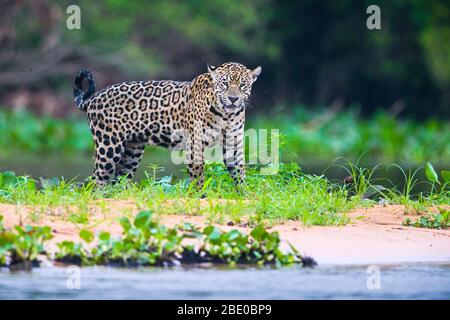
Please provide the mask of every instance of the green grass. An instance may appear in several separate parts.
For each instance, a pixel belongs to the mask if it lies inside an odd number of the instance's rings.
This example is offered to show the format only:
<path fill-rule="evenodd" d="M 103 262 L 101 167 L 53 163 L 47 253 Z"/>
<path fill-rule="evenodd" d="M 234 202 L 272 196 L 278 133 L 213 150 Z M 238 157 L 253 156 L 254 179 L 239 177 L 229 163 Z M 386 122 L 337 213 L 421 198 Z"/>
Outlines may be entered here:
<path fill-rule="evenodd" d="M 301 221 L 305 225 L 344 225 L 350 221 L 345 213 L 357 207 L 371 206 L 381 199 L 386 203 L 406 205 L 416 209 L 416 213 L 434 205 L 448 205 L 450 201 L 449 181 L 439 176 L 437 182 L 430 183 L 430 191 L 414 195 L 410 192 L 417 183 L 413 174 L 405 175 L 408 182 L 404 190 L 381 187 L 372 177 L 375 169 L 360 168 L 357 164 L 349 163 L 346 167 L 352 178 L 350 182 L 331 182 L 323 176 L 304 174 L 297 164 L 281 164 L 279 173 L 275 175 L 261 175 L 257 168 L 249 168 L 246 186 L 237 191 L 223 164 L 209 164 L 206 168 L 206 181 L 203 190 L 195 190 L 186 179 L 176 180 L 172 177 L 157 178 L 158 166 L 146 174 L 147 178 L 135 184 L 122 179 L 117 184 L 97 189 L 92 181 L 81 185 L 74 182 L 54 179 L 38 182 L 28 177 L 15 177 L 12 172 L 5 172 L 0 175 L 0 202 L 33 207 L 33 219 L 38 220 L 44 214 L 62 215 L 69 221 L 77 225 L 86 226 L 90 225 L 90 208 L 94 203 L 106 216 L 111 209 L 107 205 L 104 199 L 130 200 L 141 210 L 150 210 L 157 215 L 174 214 L 203 215 L 210 222 L 257 225 L 262 222 L 269 224 L 289 220 Z M 206 198 L 200 199 L 203 194 Z"/>
<path fill-rule="evenodd" d="M 247 186 L 238 192 L 223 165 L 209 164 L 207 170 L 204 190 L 196 190 L 184 179 L 176 181 L 172 177 L 156 178 L 155 170 L 147 174 L 147 178 L 138 183 L 134 183 L 123 180 L 114 185 L 110 185 L 102 189 L 96 188 L 92 182 L 80 186 L 73 182 L 63 180 L 51 183 L 44 181 L 40 183 L 28 177 L 18 177 L 15 181 L 11 172 L 2 173 L 11 180 L 4 179 L 7 183 L 0 187 L 0 202 L 45 207 L 47 212 L 56 214 L 63 208 L 69 213 L 67 219 L 77 224 L 89 223 L 88 218 L 89 212 L 88 205 L 96 200 L 100 207 L 104 198 L 120 200 L 131 199 L 142 209 L 149 209 L 159 214 L 192 214 L 205 216 L 210 221 L 225 223 L 229 221 L 237 223 L 248 220 L 254 224 L 263 220 L 280 221 L 291 219 L 301 221 L 306 225 L 341 225 L 349 222 L 344 213 L 358 205 L 356 198 L 349 198 L 349 194 L 344 185 L 332 183 L 322 176 L 305 175 L 296 164 L 282 165 L 278 175 L 262 176 L 256 168 L 248 170 Z M 206 199 L 200 199 L 201 195 L 206 195 Z M 230 201 L 218 201 L 224 199 Z"/>

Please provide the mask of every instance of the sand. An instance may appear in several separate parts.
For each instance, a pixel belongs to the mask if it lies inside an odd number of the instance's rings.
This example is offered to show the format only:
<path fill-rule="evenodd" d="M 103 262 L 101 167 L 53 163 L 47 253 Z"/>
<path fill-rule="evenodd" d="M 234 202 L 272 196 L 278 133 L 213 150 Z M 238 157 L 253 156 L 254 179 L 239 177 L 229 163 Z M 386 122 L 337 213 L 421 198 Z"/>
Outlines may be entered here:
<path fill-rule="evenodd" d="M 301 253 L 311 256 L 320 264 L 394 264 L 408 262 L 450 262 L 450 229 L 440 230 L 402 226 L 402 222 L 406 216 L 404 207 L 400 205 L 376 205 L 369 208 L 359 208 L 349 213 L 352 222 L 344 226 L 304 226 L 299 222 L 291 221 L 272 226 L 270 230 L 279 231 L 282 240 L 288 241 L 297 247 Z M 38 209 L 33 207 L 0 204 L 0 212 L 4 217 L 4 225 L 8 228 L 18 224 L 27 225 L 47 225 L 52 228 L 54 237 L 51 241 L 51 245 L 64 240 L 70 240 L 79 241 L 78 234 L 80 229 L 87 226 L 69 222 L 63 209 L 59 210 Z M 89 226 L 94 232 L 107 231 L 114 235 L 120 235 L 121 228 L 117 220 L 125 212 L 131 217 L 140 211 L 132 201 L 116 201 L 108 200 L 106 212 L 94 205 L 90 208 Z M 171 226 L 183 222 L 190 222 L 202 226 L 206 224 L 206 219 L 201 216 L 173 215 L 163 215 L 159 217 L 162 223 Z M 216 225 L 224 230 L 238 229 L 247 233 L 251 228 L 240 226 Z M 419 215 L 407 215 L 413 220 L 417 219 Z M 38 217 L 32 212 L 39 212 Z"/>

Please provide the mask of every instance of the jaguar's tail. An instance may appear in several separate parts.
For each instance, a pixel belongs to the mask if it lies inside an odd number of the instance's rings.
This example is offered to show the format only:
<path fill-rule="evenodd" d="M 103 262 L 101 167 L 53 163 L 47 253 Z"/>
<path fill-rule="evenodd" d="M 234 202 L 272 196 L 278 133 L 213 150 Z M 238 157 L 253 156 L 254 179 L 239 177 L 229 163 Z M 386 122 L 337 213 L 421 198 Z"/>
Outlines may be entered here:
<path fill-rule="evenodd" d="M 76 75 L 75 80 L 74 91 L 74 96 L 75 102 L 79 110 L 86 112 L 86 106 L 84 106 L 84 101 L 92 96 L 95 92 L 95 83 L 92 75 L 89 71 L 85 70 L 82 70 Z M 85 78 L 88 80 L 88 87 L 87 91 L 83 94 L 82 87 L 82 83 Z"/>

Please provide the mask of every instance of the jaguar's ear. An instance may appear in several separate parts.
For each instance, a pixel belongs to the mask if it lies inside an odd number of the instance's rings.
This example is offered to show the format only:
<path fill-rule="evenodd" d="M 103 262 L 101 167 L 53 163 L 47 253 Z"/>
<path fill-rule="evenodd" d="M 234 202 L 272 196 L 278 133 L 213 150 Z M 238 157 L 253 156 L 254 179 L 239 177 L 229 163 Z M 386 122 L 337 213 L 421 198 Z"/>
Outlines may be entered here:
<path fill-rule="evenodd" d="M 208 62 L 207 67 L 208 71 L 211 76 L 214 79 L 212 80 L 216 80 L 216 68 L 215 66 L 211 66 Z"/>
<path fill-rule="evenodd" d="M 262 69 L 259 65 L 258 67 L 251 71 L 250 74 L 254 82 L 255 81 L 256 81 L 258 77 L 261 73 Z"/>

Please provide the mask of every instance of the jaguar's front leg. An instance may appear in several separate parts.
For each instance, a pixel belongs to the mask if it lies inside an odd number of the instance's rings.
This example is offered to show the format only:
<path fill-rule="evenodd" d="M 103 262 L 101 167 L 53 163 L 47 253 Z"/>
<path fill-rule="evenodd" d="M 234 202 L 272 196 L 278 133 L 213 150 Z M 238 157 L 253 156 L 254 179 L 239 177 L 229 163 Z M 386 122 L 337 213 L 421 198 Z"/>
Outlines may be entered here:
<path fill-rule="evenodd" d="M 188 172 L 191 183 L 195 183 L 198 190 L 200 190 L 203 188 L 204 180 L 204 165 L 202 164 L 188 164 Z"/>
<path fill-rule="evenodd" d="M 204 182 L 204 146 L 201 138 L 195 140 L 194 137 L 190 137 L 186 146 L 186 160 L 188 172 L 191 183 L 195 183 L 197 190 L 201 190 L 203 186 Z"/>
<path fill-rule="evenodd" d="M 242 185 L 245 181 L 245 170 L 244 147 L 244 136 L 243 132 L 239 131 L 235 134 L 225 133 L 223 135 L 223 154 L 224 162 L 226 166 L 228 171 L 233 179 L 236 185 L 238 186 Z"/>

